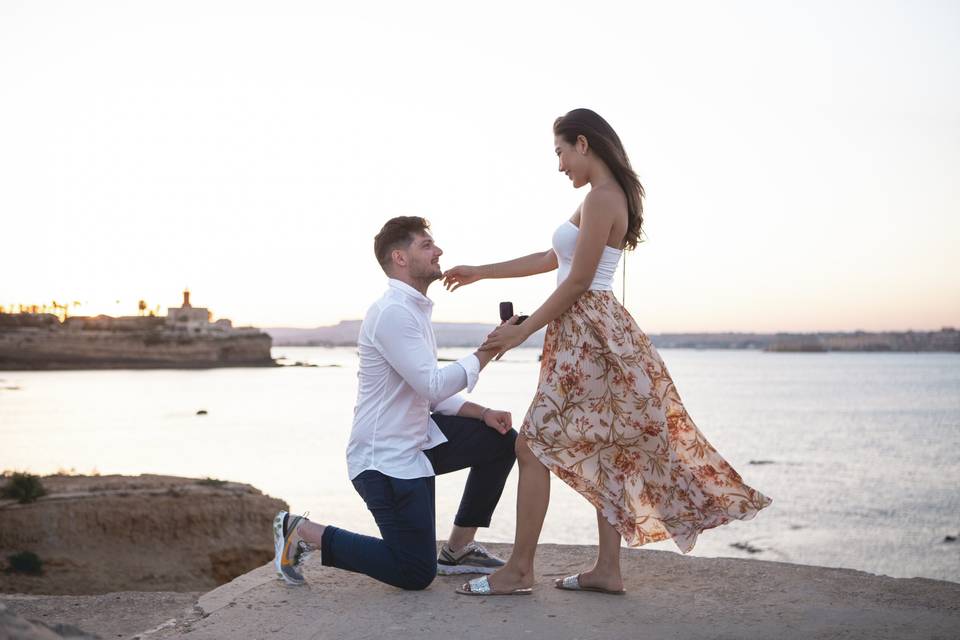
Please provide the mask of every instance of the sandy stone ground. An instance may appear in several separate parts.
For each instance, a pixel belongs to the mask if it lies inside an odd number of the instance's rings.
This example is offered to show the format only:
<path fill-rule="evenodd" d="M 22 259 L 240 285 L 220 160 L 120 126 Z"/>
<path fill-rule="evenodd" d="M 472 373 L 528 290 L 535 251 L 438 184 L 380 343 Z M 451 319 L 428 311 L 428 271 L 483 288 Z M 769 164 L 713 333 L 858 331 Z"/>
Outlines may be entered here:
<path fill-rule="evenodd" d="M 686 557 L 663 551 L 623 550 L 627 596 L 565 592 L 552 587 L 552 578 L 589 568 L 595 549 L 591 547 L 542 545 L 538 557 L 539 584 L 532 596 L 486 598 L 458 596 L 453 591 L 463 578 L 441 576 L 423 592 L 403 592 L 361 576 L 321 566 L 318 557 L 310 558 L 305 569 L 307 586 L 287 587 L 267 564 L 203 595 L 123 593 L 81 597 L 0 596 L 9 610 L 27 618 L 68 623 L 104 638 L 139 638 L 143 640 L 250 638 L 301 639 L 448 638 L 544 638 L 553 640 L 642 638 L 713 639 L 953 639 L 960 638 L 960 584 L 926 579 L 896 579 L 854 571 L 751 560 Z M 496 553 L 509 554 L 509 545 L 489 545 Z"/>
<path fill-rule="evenodd" d="M 200 593 L 159 592 L 119 592 L 99 595 L 59 596 L 13 594 L 0 595 L 0 602 L 9 611 L 24 619 L 49 625 L 66 624 L 104 639 L 129 638 L 182 617 L 192 610 Z M 6 639 L 4 627 L 0 624 L 0 639 Z"/>

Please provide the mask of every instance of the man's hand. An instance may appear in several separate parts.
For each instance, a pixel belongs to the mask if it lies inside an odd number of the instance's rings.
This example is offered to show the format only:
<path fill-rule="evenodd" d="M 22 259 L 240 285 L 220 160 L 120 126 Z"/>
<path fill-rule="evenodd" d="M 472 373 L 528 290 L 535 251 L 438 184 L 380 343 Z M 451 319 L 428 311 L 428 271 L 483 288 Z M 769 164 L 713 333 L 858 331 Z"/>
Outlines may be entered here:
<path fill-rule="evenodd" d="M 483 422 L 488 426 L 503 434 L 510 430 L 512 426 L 512 417 L 510 412 L 490 409 L 485 412 Z"/>

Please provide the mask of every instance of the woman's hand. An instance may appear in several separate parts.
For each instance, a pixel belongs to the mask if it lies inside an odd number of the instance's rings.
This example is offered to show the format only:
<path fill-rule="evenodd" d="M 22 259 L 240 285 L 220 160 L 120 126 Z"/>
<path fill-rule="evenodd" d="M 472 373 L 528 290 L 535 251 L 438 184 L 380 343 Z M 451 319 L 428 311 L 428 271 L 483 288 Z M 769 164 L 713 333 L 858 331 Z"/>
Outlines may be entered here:
<path fill-rule="evenodd" d="M 458 265 L 446 271 L 443 275 L 443 285 L 449 291 L 454 291 L 458 288 L 482 279 L 479 268 L 474 266 L 462 265 Z"/>
<path fill-rule="evenodd" d="M 496 359 L 499 359 L 503 354 L 521 344 L 530 336 L 523 327 L 517 324 L 518 316 L 515 315 L 488 335 L 484 343 L 480 346 L 480 350 L 493 350 L 497 352 Z"/>

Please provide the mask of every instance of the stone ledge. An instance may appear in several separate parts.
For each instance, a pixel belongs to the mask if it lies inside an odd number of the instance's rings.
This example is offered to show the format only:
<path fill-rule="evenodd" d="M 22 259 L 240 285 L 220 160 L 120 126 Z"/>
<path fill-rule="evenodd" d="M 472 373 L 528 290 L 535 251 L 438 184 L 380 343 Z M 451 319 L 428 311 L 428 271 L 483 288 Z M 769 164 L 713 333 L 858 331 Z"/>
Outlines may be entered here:
<path fill-rule="evenodd" d="M 596 552 L 593 546 L 542 545 L 538 554 L 538 583 L 533 596 L 483 598 L 458 596 L 453 592 L 463 577 L 439 577 L 426 591 L 404 592 L 361 576 L 321 566 L 316 556 L 304 567 L 308 585 L 290 588 L 278 579 L 269 563 L 200 596 L 193 607 L 183 610 L 175 622 L 144 624 L 134 637 L 146 640 L 245 638 L 277 637 L 287 639 L 329 638 L 358 639 L 397 636 L 434 640 L 488 638 L 612 639 L 631 638 L 749 639 L 778 640 L 822 638 L 869 639 L 956 638 L 960 632 L 960 584 L 926 579 L 897 579 L 850 570 L 741 559 L 687 557 L 665 551 L 623 550 L 623 569 L 628 594 L 624 597 L 560 591 L 552 587 L 552 578 L 588 568 Z M 509 553 L 510 545 L 488 545 L 501 556 Z M 101 633 L 89 615 L 84 631 Z M 16 612 L 17 600 L 6 600 L 6 605 Z M 58 621 L 76 625 L 75 618 Z M 123 599 L 137 594 L 116 594 Z"/>

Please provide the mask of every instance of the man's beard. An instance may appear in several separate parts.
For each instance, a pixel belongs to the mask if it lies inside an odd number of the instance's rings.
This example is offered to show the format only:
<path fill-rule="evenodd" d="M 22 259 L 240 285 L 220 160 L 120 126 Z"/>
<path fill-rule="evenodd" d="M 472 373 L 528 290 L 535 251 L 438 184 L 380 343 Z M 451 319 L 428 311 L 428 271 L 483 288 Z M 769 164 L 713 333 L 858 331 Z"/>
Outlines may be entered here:
<path fill-rule="evenodd" d="M 412 274 L 415 279 L 427 285 L 443 277 L 442 276 L 442 271 L 438 265 L 434 265 L 430 264 L 431 269 L 425 269 L 414 275 Z"/>

